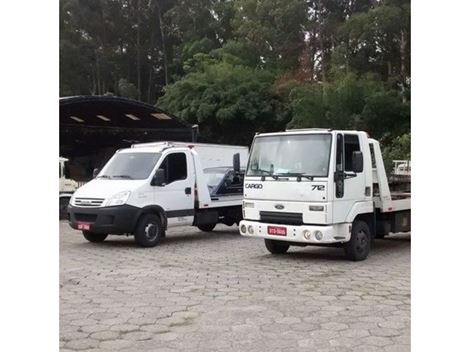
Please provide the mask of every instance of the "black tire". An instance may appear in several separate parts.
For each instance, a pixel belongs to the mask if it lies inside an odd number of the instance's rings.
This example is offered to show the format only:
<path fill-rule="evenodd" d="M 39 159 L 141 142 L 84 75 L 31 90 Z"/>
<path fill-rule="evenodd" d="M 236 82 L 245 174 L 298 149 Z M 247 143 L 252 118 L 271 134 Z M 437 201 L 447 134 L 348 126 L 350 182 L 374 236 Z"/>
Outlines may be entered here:
<path fill-rule="evenodd" d="M 356 261 L 361 261 L 367 258 L 370 251 L 371 243 L 371 235 L 369 227 L 367 223 L 360 220 L 358 220 L 353 222 L 351 237 L 350 241 L 344 244 L 344 248 L 346 256 L 349 260 Z"/>
<path fill-rule="evenodd" d="M 204 232 L 210 232 L 215 228 L 216 224 L 201 224 L 197 226 L 199 230 L 203 231 Z"/>
<path fill-rule="evenodd" d="M 101 242 L 102 242 L 106 239 L 108 235 L 106 234 L 99 234 L 88 231 L 82 231 L 84 238 L 90 242 L 96 243 Z"/>
<path fill-rule="evenodd" d="M 67 210 L 70 198 L 66 197 L 60 197 L 59 200 L 59 218 L 60 220 L 65 219 L 67 218 L 68 208 Z"/>
<path fill-rule="evenodd" d="M 144 214 L 139 220 L 135 229 L 134 234 L 135 242 L 139 245 L 143 247 L 153 247 L 159 244 L 165 235 L 163 227 L 159 216 L 155 214 Z"/>
<path fill-rule="evenodd" d="M 283 254 L 287 252 L 289 248 L 289 244 L 285 243 L 286 242 L 281 241 L 266 239 L 265 240 L 265 245 L 269 252 L 273 254 Z"/>

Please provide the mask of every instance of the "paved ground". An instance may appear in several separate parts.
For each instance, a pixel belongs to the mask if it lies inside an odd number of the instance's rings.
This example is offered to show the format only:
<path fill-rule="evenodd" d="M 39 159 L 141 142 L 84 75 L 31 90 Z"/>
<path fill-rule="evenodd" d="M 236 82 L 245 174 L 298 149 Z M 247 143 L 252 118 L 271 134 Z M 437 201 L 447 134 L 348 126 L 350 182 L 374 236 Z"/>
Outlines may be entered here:
<path fill-rule="evenodd" d="M 366 261 L 355 263 L 346 261 L 340 249 L 308 247 L 292 247 L 285 256 L 271 256 L 265 250 L 263 241 L 239 237 L 236 229 L 219 225 L 213 233 L 207 234 L 190 227 L 169 230 L 165 243 L 158 247 L 147 249 L 136 247 L 132 238 L 111 236 L 102 244 L 87 243 L 78 232 L 70 229 L 64 221 L 60 226 L 60 350 L 131 351 L 405 351 L 410 350 L 410 235 L 401 235 L 377 241 L 372 254 Z"/>

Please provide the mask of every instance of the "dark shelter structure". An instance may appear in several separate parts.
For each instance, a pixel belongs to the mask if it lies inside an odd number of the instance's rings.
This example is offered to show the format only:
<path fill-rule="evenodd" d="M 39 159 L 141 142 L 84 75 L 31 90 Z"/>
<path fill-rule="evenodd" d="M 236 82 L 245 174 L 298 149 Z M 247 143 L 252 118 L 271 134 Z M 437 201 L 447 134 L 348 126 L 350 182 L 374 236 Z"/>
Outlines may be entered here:
<path fill-rule="evenodd" d="M 108 96 L 75 96 L 59 98 L 60 111 L 60 155 L 69 159 L 69 169 L 70 177 L 78 181 L 86 181 L 92 178 L 93 169 L 102 167 L 117 149 L 128 147 L 135 143 L 139 143 L 159 141 L 182 141 L 195 142 L 197 137 L 197 125 L 191 126 L 180 120 L 176 117 L 154 106 L 134 100 L 120 97 Z"/>

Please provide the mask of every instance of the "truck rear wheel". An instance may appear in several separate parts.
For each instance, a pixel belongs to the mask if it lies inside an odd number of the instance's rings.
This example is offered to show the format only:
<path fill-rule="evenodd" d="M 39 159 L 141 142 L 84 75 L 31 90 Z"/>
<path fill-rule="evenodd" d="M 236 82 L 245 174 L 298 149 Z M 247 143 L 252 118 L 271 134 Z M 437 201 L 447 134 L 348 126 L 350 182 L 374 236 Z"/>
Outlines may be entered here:
<path fill-rule="evenodd" d="M 101 242 L 102 242 L 106 239 L 108 235 L 106 234 L 101 234 L 95 233 L 88 231 L 82 231 L 84 238 L 90 242 L 96 243 Z"/>
<path fill-rule="evenodd" d="M 273 254 L 282 254 L 286 253 L 289 248 L 289 244 L 285 243 L 286 242 L 281 241 L 266 239 L 265 240 L 265 245 L 269 252 Z"/>
<path fill-rule="evenodd" d="M 210 232 L 215 228 L 216 224 L 214 223 L 212 224 L 201 224 L 197 226 L 198 228 L 199 229 L 204 232 Z"/>
<path fill-rule="evenodd" d="M 155 214 L 145 214 L 139 220 L 134 233 L 135 242 L 139 245 L 143 247 L 153 247 L 159 244 L 164 236 L 164 230 L 159 216 Z"/>
<path fill-rule="evenodd" d="M 366 259 L 370 251 L 371 240 L 371 236 L 369 227 L 367 223 L 361 220 L 358 220 L 353 222 L 351 237 L 349 242 L 345 243 L 344 247 L 346 256 L 349 260 L 356 261 L 360 261 Z"/>

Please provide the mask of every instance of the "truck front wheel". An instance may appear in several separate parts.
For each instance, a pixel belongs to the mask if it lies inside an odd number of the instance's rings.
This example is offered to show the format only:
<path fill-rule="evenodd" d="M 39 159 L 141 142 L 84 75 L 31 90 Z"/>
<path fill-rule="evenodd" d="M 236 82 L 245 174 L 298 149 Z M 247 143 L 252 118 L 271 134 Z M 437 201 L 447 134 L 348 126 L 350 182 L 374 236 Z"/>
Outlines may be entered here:
<path fill-rule="evenodd" d="M 164 236 L 165 236 L 163 227 L 159 216 L 155 214 L 144 214 L 140 219 L 135 229 L 134 234 L 135 242 L 139 245 L 143 247 L 153 247 L 159 244 Z"/>
<path fill-rule="evenodd" d="M 269 252 L 273 254 L 282 254 L 286 253 L 289 248 L 289 244 L 286 243 L 282 241 L 271 240 L 269 239 L 265 239 L 265 245 Z"/>
<path fill-rule="evenodd" d="M 95 233 L 88 231 L 82 231 L 84 238 L 90 242 L 96 243 L 101 242 L 102 242 L 106 239 L 108 235 L 106 234 L 101 234 Z"/>
<path fill-rule="evenodd" d="M 349 242 L 345 243 L 344 248 L 346 256 L 349 260 L 356 261 L 361 261 L 367 258 L 370 251 L 371 241 L 371 236 L 369 227 L 367 223 L 360 220 L 358 220 L 353 222 L 352 228 L 351 237 Z"/>

